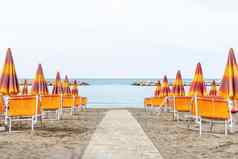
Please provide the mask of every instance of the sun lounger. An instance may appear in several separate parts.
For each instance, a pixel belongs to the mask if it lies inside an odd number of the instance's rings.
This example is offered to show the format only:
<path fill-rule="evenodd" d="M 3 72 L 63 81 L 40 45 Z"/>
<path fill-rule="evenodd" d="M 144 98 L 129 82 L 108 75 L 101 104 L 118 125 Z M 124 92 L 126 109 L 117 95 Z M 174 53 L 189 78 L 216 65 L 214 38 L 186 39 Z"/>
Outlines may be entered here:
<path fill-rule="evenodd" d="M 152 104 L 152 98 L 145 98 L 144 101 L 144 105 L 145 111 L 147 111 L 151 108 Z"/>
<path fill-rule="evenodd" d="M 162 110 L 166 109 L 168 105 L 168 98 L 166 97 L 154 97 L 152 98 L 151 99 L 152 110 L 153 109 L 159 110 L 159 112 Z"/>
<path fill-rule="evenodd" d="M 61 96 L 57 95 L 44 95 L 46 96 L 41 96 L 41 106 L 43 113 L 51 112 L 55 112 L 56 113 L 56 117 L 58 121 L 60 119 L 61 109 L 62 101 Z"/>
<path fill-rule="evenodd" d="M 70 110 L 72 115 L 73 113 L 73 112 L 75 105 L 75 101 L 74 96 L 63 96 L 62 99 L 62 107 L 63 111 L 66 110 Z"/>
<path fill-rule="evenodd" d="M 198 122 L 200 130 L 200 136 L 202 133 L 202 125 L 203 121 L 209 120 L 212 124 L 217 121 L 222 121 L 224 122 L 225 130 L 225 135 L 227 135 L 228 127 L 229 125 L 231 131 L 232 129 L 232 124 L 233 124 L 231 112 L 231 108 L 229 105 L 228 101 L 223 98 L 217 97 L 198 97 L 197 100 L 197 104 L 194 105 L 192 109 L 193 116 L 194 115 L 198 117 Z"/>
<path fill-rule="evenodd" d="M 9 128 L 9 132 L 11 132 L 12 126 L 12 121 L 17 121 L 30 120 L 32 124 L 31 123 L 32 130 L 34 130 L 34 126 L 37 122 L 38 117 L 41 116 L 41 113 L 39 105 L 39 100 L 38 96 L 13 96 L 15 97 L 10 97 L 8 100 L 8 104 L 6 112 L 6 117 Z"/>
<path fill-rule="evenodd" d="M 182 113 L 188 112 L 187 113 L 191 111 L 192 99 L 192 97 L 184 96 L 177 96 L 172 98 L 174 99 L 173 102 L 174 102 L 173 104 L 174 108 L 173 106 L 174 114 L 174 120 L 176 117 L 177 122 L 179 119 L 179 114 Z"/>
<path fill-rule="evenodd" d="M 87 105 L 88 101 L 87 97 L 81 97 L 81 106 L 85 108 L 86 109 L 87 109 Z"/>

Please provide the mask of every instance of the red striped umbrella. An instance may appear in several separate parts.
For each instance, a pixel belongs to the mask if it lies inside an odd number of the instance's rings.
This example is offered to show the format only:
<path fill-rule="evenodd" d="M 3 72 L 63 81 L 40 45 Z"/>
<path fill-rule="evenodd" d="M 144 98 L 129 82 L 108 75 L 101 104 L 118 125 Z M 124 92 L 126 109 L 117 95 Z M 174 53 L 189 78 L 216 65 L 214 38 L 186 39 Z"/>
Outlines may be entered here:
<path fill-rule="evenodd" d="M 35 77 L 32 83 L 32 89 L 31 91 L 32 95 L 48 95 L 49 91 L 48 90 L 48 85 L 46 80 L 44 76 L 43 69 L 41 64 L 39 64 L 36 72 Z"/>
<path fill-rule="evenodd" d="M 156 84 L 156 88 L 154 94 L 154 96 L 159 96 L 161 89 L 161 84 L 159 80 L 158 80 Z"/>
<path fill-rule="evenodd" d="M 191 96 L 205 96 L 206 94 L 206 90 L 205 81 L 204 81 L 202 68 L 200 63 L 198 63 L 196 69 L 194 77 L 190 88 L 189 93 L 188 95 Z"/>
<path fill-rule="evenodd" d="M 161 97 L 165 97 L 169 96 L 171 92 L 169 86 L 168 80 L 166 75 L 165 74 L 163 81 L 161 89 L 159 96 Z"/>
<path fill-rule="evenodd" d="M 72 95 L 74 96 L 78 96 L 78 85 L 76 80 L 74 80 L 73 85 L 71 91 Z"/>
<path fill-rule="evenodd" d="M 22 90 L 22 95 L 25 95 L 23 96 L 28 95 L 28 84 L 27 80 L 24 80 L 24 82 Z"/>
<path fill-rule="evenodd" d="M 5 62 L 3 68 L 2 75 L 1 73 L 0 86 L 0 93 L 4 94 L 5 95 L 15 95 L 19 93 L 20 92 L 18 79 L 17 76 L 15 67 L 13 58 L 12 53 L 10 48 L 8 48 L 6 54 Z"/>
<path fill-rule="evenodd" d="M 56 80 L 54 81 L 52 93 L 54 95 L 59 95 L 63 94 L 63 88 L 61 79 L 60 74 L 58 71 L 56 75 Z"/>
<path fill-rule="evenodd" d="M 211 87 L 209 92 L 209 96 L 217 96 L 217 88 L 215 80 L 213 80 L 211 84 Z"/>
<path fill-rule="evenodd" d="M 238 68 L 234 52 L 235 51 L 231 48 L 229 51 L 227 63 L 225 69 L 224 74 L 221 85 L 219 91 L 219 95 L 225 97 L 225 98 L 236 99 L 238 98 Z"/>
<path fill-rule="evenodd" d="M 174 96 L 185 96 L 184 82 L 183 82 L 181 73 L 179 70 L 176 75 L 176 78 L 173 84 L 172 92 Z"/>
<path fill-rule="evenodd" d="M 66 74 L 65 79 L 63 85 L 63 94 L 66 95 L 71 95 L 71 90 L 70 89 L 68 76 Z"/>

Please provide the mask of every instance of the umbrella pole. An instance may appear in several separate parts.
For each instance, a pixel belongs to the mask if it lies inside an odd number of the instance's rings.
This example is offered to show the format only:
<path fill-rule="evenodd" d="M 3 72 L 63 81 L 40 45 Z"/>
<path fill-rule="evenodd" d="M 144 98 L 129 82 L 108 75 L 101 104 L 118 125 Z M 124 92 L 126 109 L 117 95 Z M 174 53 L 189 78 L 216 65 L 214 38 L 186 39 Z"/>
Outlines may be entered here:
<path fill-rule="evenodd" d="M 5 106 L 5 120 L 4 123 L 6 127 L 8 124 L 8 117 L 7 119 L 8 111 L 8 102 L 9 96 L 3 96 L 3 98 Z"/>
<path fill-rule="evenodd" d="M 234 102 L 230 97 L 228 100 L 229 111 L 230 115 L 230 123 L 228 123 L 232 133 L 233 126 L 233 122 L 232 113 L 231 113 L 233 108 L 234 108 L 235 103 Z"/>
<path fill-rule="evenodd" d="M 194 95 L 195 105 L 195 116 L 196 114 L 195 120 L 197 124 L 199 122 L 198 115 L 198 107 L 197 98 L 199 97 L 195 96 Z"/>

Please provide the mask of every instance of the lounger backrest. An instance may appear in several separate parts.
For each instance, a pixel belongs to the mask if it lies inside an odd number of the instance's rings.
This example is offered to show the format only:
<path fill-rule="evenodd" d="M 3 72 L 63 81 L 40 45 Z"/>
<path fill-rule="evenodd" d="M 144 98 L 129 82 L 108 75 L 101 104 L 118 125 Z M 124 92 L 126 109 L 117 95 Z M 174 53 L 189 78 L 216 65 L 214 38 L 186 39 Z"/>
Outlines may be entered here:
<path fill-rule="evenodd" d="M 75 96 L 75 106 L 81 106 L 81 97 L 79 96 Z"/>
<path fill-rule="evenodd" d="M 155 106 L 163 106 L 167 105 L 167 99 L 164 97 L 153 97 L 151 100 L 152 105 Z"/>
<path fill-rule="evenodd" d="M 42 96 L 41 99 L 41 106 L 43 110 L 56 110 L 61 108 L 61 96 L 57 95 L 48 95 L 46 96 Z"/>
<path fill-rule="evenodd" d="M 147 106 L 152 105 L 152 101 L 151 98 L 145 98 L 144 101 L 144 106 Z"/>
<path fill-rule="evenodd" d="M 25 117 L 34 116 L 38 114 L 40 114 L 39 100 L 36 96 L 18 96 L 14 97 L 10 97 L 8 101 L 8 108 L 7 115 L 13 117 L 22 116 L 20 117 Z"/>
<path fill-rule="evenodd" d="M 65 108 L 70 108 L 74 106 L 74 97 L 72 96 L 63 96 L 63 99 L 62 104 L 63 102 L 62 107 Z"/>
<path fill-rule="evenodd" d="M 203 98 L 198 98 L 198 116 L 203 117 L 201 118 L 205 118 L 218 119 L 225 120 L 230 118 L 229 108 L 227 100 L 219 98 L 209 97 L 211 98 L 205 97 Z"/>
<path fill-rule="evenodd" d="M 3 114 L 5 111 L 5 106 L 4 101 L 2 96 L 0 96 L 0 114 Z"/>
<path fill-rule="evenodd" d="M 87 97 L 81 97 L 82 105 L 87 105 L 88 101 Z"/>
<path fill-rule="evenodd" d="M 192 97 L 188 97 L 182 96 L 184 97 L 174 97 L 175 110 L 179 112 L 189 112 L 191 110 L 192 102 Z"/>

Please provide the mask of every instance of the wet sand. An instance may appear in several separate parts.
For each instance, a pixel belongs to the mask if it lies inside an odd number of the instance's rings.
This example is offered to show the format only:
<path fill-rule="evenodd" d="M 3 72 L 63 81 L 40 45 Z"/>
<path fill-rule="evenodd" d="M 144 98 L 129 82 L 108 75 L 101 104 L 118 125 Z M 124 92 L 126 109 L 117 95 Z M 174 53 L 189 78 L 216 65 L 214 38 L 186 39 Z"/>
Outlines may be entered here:
<path fill-rule="evenodd" d="M 172 120 L 172 113 L 163 113 L 159 115 L 155 113 L 147 113 L 142 109 L 130 109 L 130 111 L 140 124 L 146 133 L 155 145 L 159 150 L 164 159 L 199 159 L 203 158 L 226 159 L 234 159 L 238 158 L 238 130 L 236 125 L 234 129 L 234 133 L 227 136 L 224 135 L 224 126 L 219 124 L 214 126 L 214 133 L 210 133 L 210 127 L 208 123 L 203 126 L 206 131 L 200 138 L 197 126 L 193 124 L 190 130 L 187 127 L 187 123 L 183 120 L 178 123 Z M 238 114 L 234 115 L 236 121 L 238 118 Z"/>
<path fill-rule="evenodd" d="M 60 159 L 69 158 L 76 159 L 80 158 L 83 154 L 84 150 L 87 146 L 89 141 L 97 126 L 105 115 L 105 109 L 90 109 L 85 112 L 81 112 L 77 115 L 73 116 L 69 115 L 69 113 L 65 113 L 63 120 L 57 121 L 44 121 L 42 125 L 40 123 L 32 134 L 30 128 L 30 124 L 18 124 L 13 126 L 13 131 L 15 132 L 10 133 L 4 132 L 0 132 L 0 158 L 3 159 Z"/>

